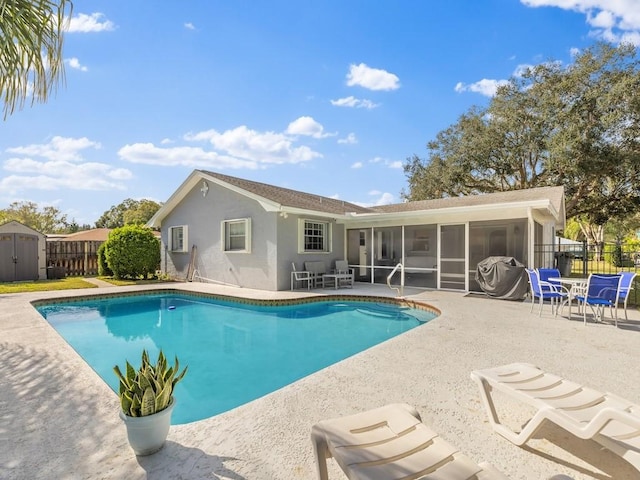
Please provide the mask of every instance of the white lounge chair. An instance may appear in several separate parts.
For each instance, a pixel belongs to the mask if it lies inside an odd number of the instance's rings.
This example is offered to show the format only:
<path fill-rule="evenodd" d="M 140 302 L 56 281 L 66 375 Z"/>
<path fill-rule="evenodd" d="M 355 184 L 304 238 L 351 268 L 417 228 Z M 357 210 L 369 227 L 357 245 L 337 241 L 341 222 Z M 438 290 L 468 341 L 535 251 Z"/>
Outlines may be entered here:
<path fill-rule="evenodd" d="M 591 439 L 622 457 L 640 471 L 640 406 L 610 393 L 603 393 L 545 372 L 533 365 L 522 363 L 515 363 L 490 369 L 473 371 L 470 377 L 479 384 L 481 397 L 488 413 L 490 423 L 495 431 L 516 445 L 520 446 L 526 443 L 547 420 L 582 439 Z M 500 423 L 492 395 L 494 389 L 534 407 L 538 410 L 518 434 Z"/>
<path fill-rule="evenodd" d="M 321 421 L 312 428 L 312 440 L 315 452 L 318 476 L 319 480 L 328 480 L 326 459 L 333 456 L 349 480 L 384 480 L 425 478 L 436 480 L 487 480 L 491 479 L 508 480 L 508 478 L 488 463 L 477 464 L 444 440 L 420 421 L 420 416 L 414 408 L 406 404 L 393 404 L 345 417 Z"/>

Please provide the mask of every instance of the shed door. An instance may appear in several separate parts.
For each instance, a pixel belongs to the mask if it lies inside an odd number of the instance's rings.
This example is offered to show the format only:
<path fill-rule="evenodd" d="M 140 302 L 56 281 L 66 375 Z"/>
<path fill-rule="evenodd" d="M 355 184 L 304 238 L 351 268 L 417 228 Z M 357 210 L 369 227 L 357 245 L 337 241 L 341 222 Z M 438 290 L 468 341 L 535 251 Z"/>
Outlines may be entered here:
<path fill-rule="evenodd" d="M 12 281 L 35 280 L 39 279 L 38 268 L 38 237 L 34 235 L 20 234 L 0 234 L 0 281 L 8 282 Z"/>

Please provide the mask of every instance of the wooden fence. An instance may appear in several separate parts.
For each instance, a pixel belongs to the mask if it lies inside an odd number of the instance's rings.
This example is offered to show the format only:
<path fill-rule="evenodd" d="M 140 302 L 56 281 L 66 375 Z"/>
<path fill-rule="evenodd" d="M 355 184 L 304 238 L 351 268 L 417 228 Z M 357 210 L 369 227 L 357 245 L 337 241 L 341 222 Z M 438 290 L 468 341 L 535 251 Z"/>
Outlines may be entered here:
<path fill-rule="evenodd" d="M 61 269 L 69 276 L 73 276 L 98 275 L 98 259 L 97 252 L 99 247 L 104 241 L 74 241 L 56 240 L 56 241 L 46 241 L 47 268 L 52 268 Z"/>

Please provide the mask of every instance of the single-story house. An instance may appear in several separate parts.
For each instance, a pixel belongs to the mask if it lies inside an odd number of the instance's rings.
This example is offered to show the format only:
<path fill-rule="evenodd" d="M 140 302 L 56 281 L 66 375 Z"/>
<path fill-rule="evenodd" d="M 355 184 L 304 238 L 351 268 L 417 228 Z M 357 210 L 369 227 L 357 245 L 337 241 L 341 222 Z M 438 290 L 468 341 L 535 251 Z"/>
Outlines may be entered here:
<path fill-rule="evenodd" d="M 360 282 L 384 283 L 396 265 L 402 264 L 392 283 L 419 287 L 467 291 L 480 289 L 474 279 L 478 262 L 489 256 L 511 256 L 528 266 L 552 266 L 554 255 L 538 254 L 533 246 L 553 243 L 556 231 L 565 228 L 564 192 L 562 187 L 546 187 L 479 195 L 410 202 L 374 207 L 364 207 L 352 203 L 203 170 L 194 170 L 146 225 L 161 229 L 162 256 L 161 269 L 172 278 L 190 280 L 192 275 L 207 281 L 265 290 L 289 290 L 293 262 L 301 270 L 308 261 L 323 261 L 328 272 L 337 260 L 346 259 Z"/>
<path fill-rule="evenodd" d="M 45 235 L 17 221 L 10 221 L 0 225 L 0 282 L 7 282 L 33 280 L 43 280 L 47 278 L 46 271 L 46 242 Z"/>

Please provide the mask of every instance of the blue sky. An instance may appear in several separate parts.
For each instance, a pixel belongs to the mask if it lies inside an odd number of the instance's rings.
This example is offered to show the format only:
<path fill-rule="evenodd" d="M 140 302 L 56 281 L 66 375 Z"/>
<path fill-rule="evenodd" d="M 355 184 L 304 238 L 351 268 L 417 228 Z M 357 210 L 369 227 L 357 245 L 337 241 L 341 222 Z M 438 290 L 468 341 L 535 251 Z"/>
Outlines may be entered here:
<path fill-rule="evenodd" d="M 52 205 L 80 224 L 93 224 L 106 210 L 128 198 L 165 201 L 194 168 L 204 169 L 366 205 L 397 203 L 408 184 L 401 165 L 412 155 L 426 156 L 426 144 L 474 105 L 486 105 L 498 84 L 519 72 L 523 67 L 551 60 L 572 63 L 572 55 L 602 39 L 616 44 L 624 39 L 640 46 L 640 0 L 457 0 L 403 1 L 327 0 L 320 2 L 191 0 L 180 2 L 153 2 L 137 0 L 76 0 L 65 42 L 66 84 L 46 103 L 19 110 L 3 122 L 0 138 L 0 209 L 15 201 L 32 201 L 42 206 Z"/>

